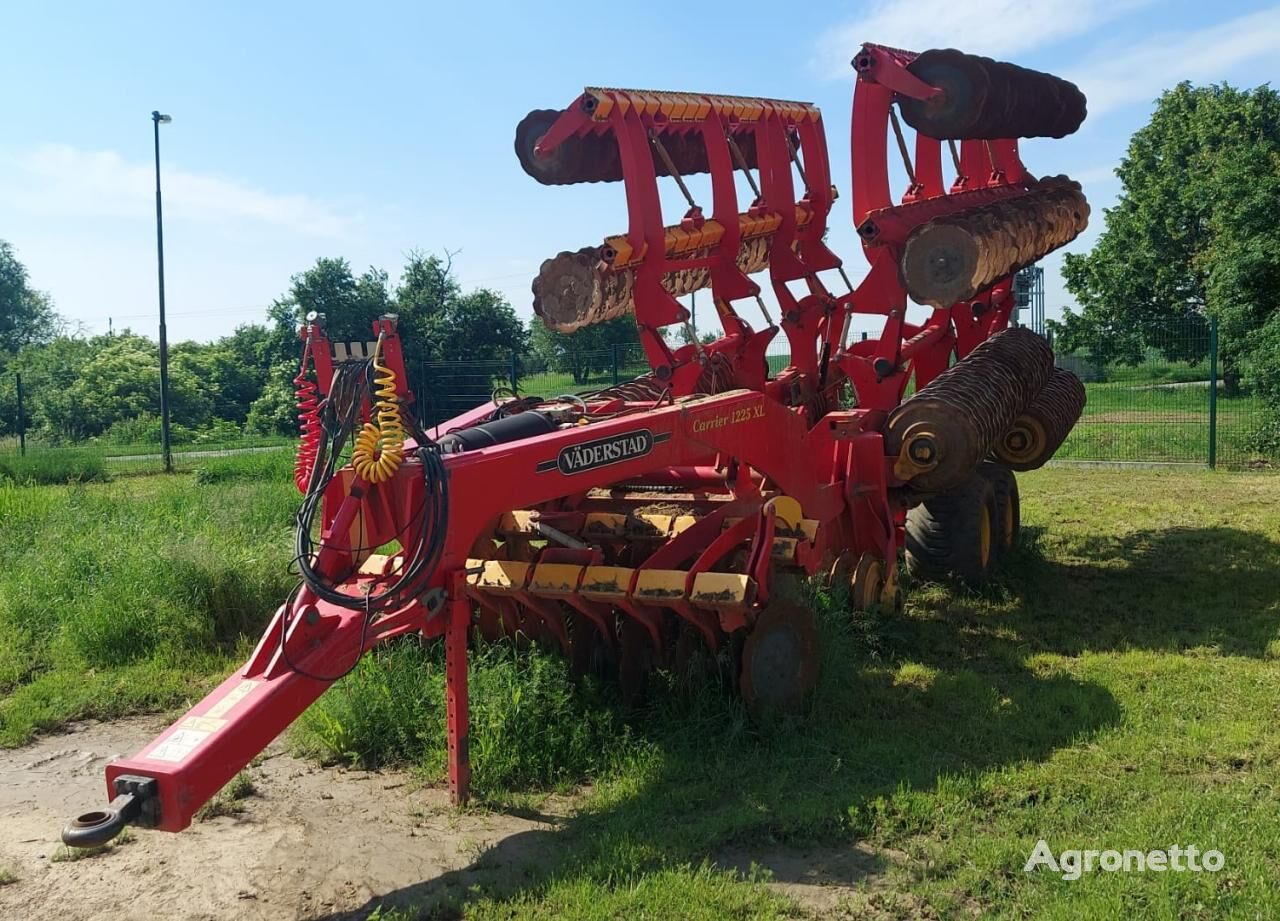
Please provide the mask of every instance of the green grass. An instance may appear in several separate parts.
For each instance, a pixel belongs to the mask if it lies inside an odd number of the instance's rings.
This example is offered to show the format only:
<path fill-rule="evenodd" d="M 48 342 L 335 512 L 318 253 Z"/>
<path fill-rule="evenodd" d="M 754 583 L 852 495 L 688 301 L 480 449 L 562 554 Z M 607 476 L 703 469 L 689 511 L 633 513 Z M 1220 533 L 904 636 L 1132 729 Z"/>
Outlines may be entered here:
<path fill-rule="evenodd" d="M 13 871 L 6 867 L 0 867 L 0 887 L 9 885 L 18 882 L 19 878 Z"/>
<path fill-rule="evenodd" d="M 290 446 L 296 442 L 292 436 L 265 435 L 237 435 L 230 439 L 176 444 L 171 445 L 171 452 L 176 456 L 192 453 L 262 447 Z M 98 448 L 104 456 L 114 457 L 159 454 L 162 447 L 157 440 L 132 444 L 114 444 L 102 443 Z"/>
<path fill-rule="evenodd" d="M 1026 536 L 996 584 L 978 593 L 931 585 L 910 586 L 903 616 L 850 615 L 840 598 L 815 597 L 822 634 L 822 679 L 803 719 L 758 727 L 716 682 L 660 681 L 648 706 L 637 714 L 619 710 L 608 687 L 573 683 L 558 658 L 493 646 L 472 661 L 473 766 L 481 799 L 500 809 L 528 794 L 588 783 L 572 816 L 552 831 L 532 831 L 479 852 L 478 864 L 512 868 L 478 882 L 464 871 L 446 873 L 386 897 L 382 918 L 464 914 L 476 918 L 783 918 L 803 915 L 758 872 L 742 876 L 723 855 L 742 852 L 765 865 L 781 847 L 846 849 L 859 841 L 883 856 L 837 910 L 849 917 L 1248 918 L 1280 916 L 1280 734 L 1280 479 L 1196 471 L 1099 471 L 1057 467 L 1021 477 Z M 284 592 L 292 484 L 233 479 L 204 487 L 177 476 L 74 487 L 0 488 L 0 695 L 0 739 L 10 745 L 78 716 L 168 707 L 217 681 Z M 327 760 L 411 764 L 435 780 L 443 770 L 440 649 L 406 640 L 365 661 L 307 714 L 298 738 Z M 1166 848 L 1175 843 L 1222 850 L 1227 867 L 1219 873 L 1089 874 L 1076 883 L 1021 868 L 1042 836 L 1054 848 Z M 512 863 L 507 847 L 540 856 L 534 866 Z"/>
<path fill-rule="evenodd" d="M 1208 463 L 1209 406 L 1207 385 L 1178 387 L 1157 386 L 1150 383 L 1107 383 L 1085 384 L 1088 400 L 1083 416 L 1056 455 L 1057 459 L 1074 460 L 1161 462 L 1204 464 Z M 1244 395 L 1232 397 L 1219 393 L 1217 404 L 1218 463 L 1227 467 L 1280 465 L 1280 455 L 1256 450 L 1253 441 L 1269 417 L 1265 404 L 1259 398 Z"/>
<path fill-rule="evenodd" d="M 600 389 L 611 386 L 615 383 L 612 368 L 602 372 L 590 374 L 582 382 L 575 382 L 572 373 L 552 371 L 533 372 L 520 376 L 519 383 L 521 394 L 532 394 L 550 398 L 559 394 L 576 393 Z M 649 371 L 648 364 L 630 364 L 619 367 L 618 382 L 625 382 Z"/>
<path fill-rule="evenodd" d="M 612 691 L 589 680 L 577 685 L 570 679 L 568 666 L 560 656 L 536 650 L 518 653 L 504 642 L 474 652 L 469 665 L 472 696 L 471 728 L 472 786 L 478 794 L 498 801 L 509 793 L 556 789 L 562 791 L 611 767 L 616 753 L 626 747 L 628 732 L 613 703 Z M 301 747 L 329 761 L 347 761 L 367 767 L 411 763 L 435 780 L 445 775 L 445 759 L 443 654 L 439 645 L 408 639 L 365 657 L 353 672 L 304 715 L 295 734 Z"/>
<path fill-rule="evenodd" d="M 840 909 L 849 917 L 1276 917 L 1280 896 L 1272 883 L 1280 869 L 1280 737 L 1273 731 L 1280 700 L 1280 483 L 1272 478 L 1202 472 L 1088 471 L 1059 468 L 1022 477 L 1027 533 L 999 583 L 977 594 L 933 585 L 912 585 L 903 617 L 850 615 L 838 599 L 818 597 L 823 647 L 821 684 L 804 719 L 763 730 L 714 684 L 692 693 L 668 686 L 612 740 L 602 766 L 585 763 L 594 783 L 572 820 L 521 845 L 551 856 L 548 864 L 461 894 L 450 873 L 387 900 L 405 918 L 458 912 L 476 918 L 790 917 L 796 910 L 764 888 L 764 877 L 743 879 L 718 861 L 727 849 L 766 857 L 780 847 L 843 848 L 862 841 L 885 854 L 871 884 L 852 891 Z M 1041 836 L 1054 848 L 1166 848 L 1175 843 L 1222 850 L 1228 863 L 1219 874 L 1089 874 L 1076 883 L 1021 869 Z M 318 707 L 378 707 L 367 698 L 421 699 L 428 705 L 410 714 L 422 748 L 401 749 L 433 777 L 440 775 L 438 690 L 430 682 L 376 681 L 333 690 Z M 522 728 L 514 757 L 536 759 L 542 715 Z M 500 800 L 514 789 L 501 776 L 483 785 Z M 409 715 L 402 708 L 382 730 L 371 724 L 361 732 L 373 739 Z M 480 864 L 504 861 L 501 843 L 478 857 Z M 503 664 L 483 661 L 473 668 L 473 681 Z M 579 703 L 588 722 L 601 713 L 589 699 Z M 546 781 L 525 771 L 525 785 Z"/>
<path fill-rule="evenodd" d="M 1208 359 L 1193 363 L 1182 361 L 1170 361 L 1163 358 L 1158 352 L 1153 351 L 1148 353 L 1145 361 L 1136 365 L 1128 365 L 1114 363 L 1106 367 L 1105 374 L 1107 382 L 1124 382 L 1137 384 L 1191 382 L 1207 381 L 1212 374 Z"/>
<path fill-rule="evenodd" d="M 104 481 L 109 478 L 104 460 L 99 453 L 89 449 L 58 449 L 54 450 L 33 450 L 25 455 L 17 453 L 0 453 L 0 482 L 8 481 L 22 485 L 59 484 L 78 482 Z"/>
<path fill-rule="evenodd" d="M 277 483 L 293 481 L 294 452 L 290 449 L 275 450 L 200 459 L 195 467 L 194 474 L 196 482 L 204 485 L 245 480 Z"/>
<path fill-rule="evenodd" d="M 64 845 L 59 845 L 49 858 L 52 863 L 74 862 L 103 855 L 117 848 L 133 842 L 135 838 L 129 828 L 125 828 L 114 838 L 104 844 L 85 848 L 81 848 Z"/>
<path fill-rule="evenodd" d="M 127 445 L 86 442 L 71 444 L 46 444 L 29 438 L 26 456 L 20 455 L 16 438 L 0 438 L 0 480 L 7 479 L 21 483 L 49 484 L 107 480 L 111 475 L 159 473 L 163 466 L 161 448 L 158 442 Z M 172 456 L 175 469 L 188 471 L 206 466 L 210 461 L 221 459 L 217 452 L 252 450 L 271 456 L 290 454 L 297 441 L 291 437 L 269 436 L 239 436 L 224 442 L 180 444 L 172 445 Z M 262 451 L 263 448 L 280 448 L 280 451 Z"/>
<path fill-rule="evenodd" d="M 247 771 L 243 770 L 235 775 L 217 794 L 198 809 L 194 816 L 195 821 L 207 821 L 220 816 L 238 815 L 244 811 L 243 800 L 257 794 L 257 790 Z"/>
<path fill-rule="evenodd" d="M 197 485 L 189 475 L 123 479 L 105 484 L 0 488 L 0 652 L 0 746 L 23 744 L 38 730 L 57 727 L 72 719 L 110 716 L 173 706 L 197 694 L 244 653 L 292 584 L 285 570 L 296 494 L 290 479 Z"/>

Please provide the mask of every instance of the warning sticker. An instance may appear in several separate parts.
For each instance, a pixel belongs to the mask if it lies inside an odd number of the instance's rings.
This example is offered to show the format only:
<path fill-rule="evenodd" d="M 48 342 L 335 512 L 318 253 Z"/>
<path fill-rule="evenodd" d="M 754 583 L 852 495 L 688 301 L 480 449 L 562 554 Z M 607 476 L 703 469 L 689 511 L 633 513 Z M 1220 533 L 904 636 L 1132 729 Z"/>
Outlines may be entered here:
<path fill-rule="evenodd" d="M 184 760 L 202 743 L 213 733 L 202 730 L 179 728 L 144 757 L 149 759 L 176 762 L 180 762 Z"/>
<path fill-rule="evenodd" d="M 216 718 L 225 716 L 236 704 L 252 693 L 261 682 L 247 679 L 232 689 L 221 699 L 214 704 L 204 715 L 208 717 Z"/>
<path fill-rule="evenodd" d="M 213 718 L 205 716 L 193 716 L 185 718 L 180 725 L 181 728 L 205 731 L 208 732 L 214 732 L 222 728 L 227 722 L 225 719 Z"/>

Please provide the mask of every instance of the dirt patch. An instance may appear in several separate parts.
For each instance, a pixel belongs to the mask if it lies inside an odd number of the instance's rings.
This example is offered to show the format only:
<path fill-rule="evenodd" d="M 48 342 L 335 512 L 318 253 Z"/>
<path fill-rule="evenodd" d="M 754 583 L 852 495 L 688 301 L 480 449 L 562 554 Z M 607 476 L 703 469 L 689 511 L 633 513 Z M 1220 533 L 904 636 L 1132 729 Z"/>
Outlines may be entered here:
<path fill-rule="evenodd" d="M 569 801 L 553 800 L 542 811 L 519 815 L 457 811 L 449 805 L 445 790 L 421 787 L 409 774 L 322 769 L 286 754 L 277 742 L 250 771 L 256 794 L 240 801 L 244 812 L 196 823 L 179 835 L 135 829 L 130 840 L 99 855 L 75 861 L 52 861 L 64 821 L 104 802 L 103 765 L 114 757 L 134 752 L 166 724 L 157 717 L 82 724 L 21 749 L 0 751 L 0 867 L 12 871 L 18 881 L 0 888 L 0 918 L 33 918 L 52 913 L 59 919 L 216 919 L 361 918 L 386 895 L 388 904 L 427 904 L 460 895 L 477 882 L 501 890 L 507 880 L 514 886 L 548 857 L 547 836 L 571 809 Z"/>
<path fill-rule="evenodd" d="M 52 913 L 61 921 L 135 919 L 314 919 L 356 921 L 380 905 L 422 908 L 459 903 L 477 884 L 498 897 L 528 885 L 553 866 L 559 849 L 551 835 L 573 811 L 574 800 L 550 797 L 539 810 L 516 812 L 457 811 L 442 788 L 423 788 L 411 774 L 323 768 L 289 755 L 278 742 L 249 770 L 254 792 L 234 805 L 242 811 L 197 823 L 178 834 L 131 829 L 129 840 L 93 857 L 58 861 L 60 829 L 68 818 L 104 802 L 103 767 L 110 759 L 134 752 L 167 724 L 157 717 L 79 724 L 21 749 L 0 751 L 0 870 L 9 870 L 18 881 L 0 887 L 0 918 L 36 918 Z M 905 904 L 888 883 L 887 874 L 908 861 L 905 855 L 857 844 L 848 846 L 782 847 L 726 850 L 713 855 L 713 863 L 746 876 L 763 873 L 770 887 L 796 901 L 811 918 L 929 916 L 926 904 Z"/>

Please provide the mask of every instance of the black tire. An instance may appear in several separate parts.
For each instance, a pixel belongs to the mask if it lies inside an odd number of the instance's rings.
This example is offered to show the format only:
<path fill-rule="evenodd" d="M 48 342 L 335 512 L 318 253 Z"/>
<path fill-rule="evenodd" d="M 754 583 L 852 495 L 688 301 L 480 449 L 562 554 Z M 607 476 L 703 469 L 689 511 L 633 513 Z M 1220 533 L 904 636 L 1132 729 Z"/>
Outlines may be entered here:
<path fill-rule="evenodd" d="M 979 473 L 991 483 L 995 495 L 996 505 L 996 515 L 994 522 L 996 559 L 999 560 L 1017 544 L 1020 534 L 1020 501 L 1016 477 L 1010 469 L 1000 464 L 988 461 L 979 466 Z"/>
<path fill-rule="evenodd" d="M 995 556 L 994 539 L 997 514 L 995 492 L 990 481 L 984 476 L 975 473 L 963 484 L 951 490 L 930 496 L 908 511 L 905 530 L 906 566 L 913 577 L 928 581 L 943 581 L 954 578 L 971 585 L 980 585 L 988 579 Z"/>

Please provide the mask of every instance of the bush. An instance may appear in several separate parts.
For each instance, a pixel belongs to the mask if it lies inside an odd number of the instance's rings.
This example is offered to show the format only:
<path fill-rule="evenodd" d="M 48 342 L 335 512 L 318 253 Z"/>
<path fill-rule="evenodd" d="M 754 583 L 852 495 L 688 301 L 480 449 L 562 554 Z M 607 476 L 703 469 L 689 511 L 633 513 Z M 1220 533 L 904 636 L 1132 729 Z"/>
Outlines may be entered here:
<path fill-rule="evenodd" d="M 190 434 L 193 443 L 203 445 L 232 443 L 240 441 L 243 437 L 242 429 L 237 423 L 224 419 L 215 419 L 203 428 L 192 430 Z"/>
<path fill-rule="evenodd" d="M 1250 450 L 1262 455 L 1273 456 L 1280 456 L 1280 413 L 1275 413 L 1254 432 L 1249 436 L 1246 447 Z"/>
<path fill-rule="evenodd" d="M 98 440 L 111 446 L 155 446 L 157 450 L 162 443 L 162 430 L 160 417 L 148 413 L 143 413 L 133 417 L 119 420 L 110 426 Z M 171 443 L 175 445 L 197 445 L 220 444 L 240 441 L 243 437 L 241 427 L 234 422 L 217 418 L 205 426 L 193 428 L 171 421 L 170 429 Z"/>
<path fill-rule="evenodd" d="M 278 365 L 273 368 L 261 395 L 251 404 L 244 429 L 249 433 L 265 435 L 296 433 L 298 425 L 295 393 L 290 379 L 296 371 L 296 362 L 292 365 Z"/>
<path fill-rule="evenodd" d="M 112 424 L 100 437 L 101 442 L 111 445 L 160 445 L 162 441 L 161 421 L 159 417 L 149 413 L 143 413 L 134 417 L 120 420 Z"/>
<path fill-rule="evenodd" d="M 202 484 L 210 484 L 246 480 L 291 480 L 293 473 L 293 453 L 287 449 L 273 449 L 211 458 L 202 461 L 195 471 L 195 482 Z"/>
<path fill-rule="evenodd" d="M 0 454 L 0 480 L 10 480 L 21 485 L 60 484 L 78 482 L 103 481 L 109 479 L 103 458 L 99 453 L 91 450 L 58 449 L 47 451 L 38 451 L 24 455 L 16 454 Z"/>
<path fill-rule="evenodd" d="M 471 698 L 470 744 L 473 788 L 483 795 L 499 795 L 508 789 L 558 789 L 594 775 L 626 744 L 627 735 L 616 712 L 598 686 L 589 681 L 573 682 L 566 662 L 559 655 L 534 648 L 519 651 L 505 641 L 473 652 L 469 659 Z M 330 758 L 369 766 L 402 763 L 416 763 L 432 776 L 443 775 L 446 763 L 446 739 L 443 649 L 438 641 L 427 646 L 415 639 L 407 639 L 373 651 L 302 716 L 299 732 L 303 748 Z"/>

